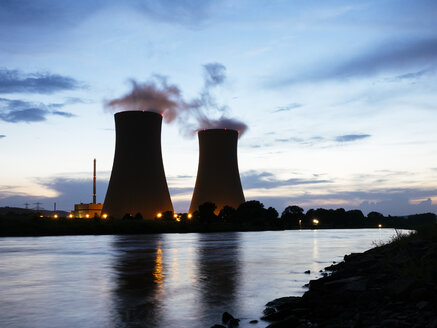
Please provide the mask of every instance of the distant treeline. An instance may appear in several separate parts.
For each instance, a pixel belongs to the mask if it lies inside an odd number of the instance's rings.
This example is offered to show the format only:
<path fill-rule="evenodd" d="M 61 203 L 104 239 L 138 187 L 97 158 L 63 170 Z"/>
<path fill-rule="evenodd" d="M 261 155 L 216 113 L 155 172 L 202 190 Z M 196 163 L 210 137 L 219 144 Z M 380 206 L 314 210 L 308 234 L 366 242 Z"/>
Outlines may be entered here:
<path fill-rule="evenodd" d="M 342 208 L 336 209 L 325 209 L 321 208 L 309 210 L 305 213 L 303 208 L 294 205 L 286 207 L 280 215 L 274 208 L 270 207 L 266 209 L 261 202 L 254 200 L 243 203 L 236 209 L 226 206 L 216 215 L 214 212 L 216 208 L 215 204 L 211 203 L 206 203 L 200 206 L 198 211 L 193 214 L 193 219 L 201 223 L 216 222 L 225 222 L 243 225 L 273 227 L 271 228 L 286 229 L 331 228 L 372 228 L 379 227 L 402 228 L 414 228 L 415 226 L 427 224 L 436 223 L 436 214 L 432 213 L 417 214 L 404 217 L 392 216 L 386 216 L 377 212 L 370 212 L 366 217 L 361 210 L 346 210 Z"/>
<path fill-rule="evenodd" d="M 385 216 L 377 212 L 370 212 L 366 218 L 360 210 L 328 209 L 311 209 L 306 212 L 299 206 L 288 206 L 280 215 L 273 207 L 265 208 L 261 202 L 253 200 L 243 203 L 236 209 L 226 206 L 217 213 L 215 203 L 206 203 L 200 206 L 198 210 L 191 215 L 186 213 L 178 214 L 171 212 L 164 212 L 160 218 L 145 219 L 139 214 L 133 216 L 127 215 L 122 218 L 107 218 L 77 219 L 45 217 L 38 212 L 15 213 L 11 211 L 6 214 L 0 215 L 0 236 L 28 236 L 61 235 L 110 234 L 130 234 L 178 232 L 249 231 L 297 229 L 362 228 L 398 228 L 413 229 L 421 225 L 436 223 L 436 215 L 432 213 L 418 214 L 405 217 Z"/>

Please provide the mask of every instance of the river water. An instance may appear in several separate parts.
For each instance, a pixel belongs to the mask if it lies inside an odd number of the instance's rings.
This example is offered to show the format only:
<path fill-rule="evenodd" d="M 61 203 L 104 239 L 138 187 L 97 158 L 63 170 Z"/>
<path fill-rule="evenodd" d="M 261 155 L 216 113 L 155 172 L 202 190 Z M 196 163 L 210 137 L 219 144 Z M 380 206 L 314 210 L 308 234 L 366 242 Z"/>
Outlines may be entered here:
<path fill-rule="evenodd" d="M 265 303 L 278 297 L 293 295 L 298 296 L 305 292 L 304 284 L 320 275 L 319 271 L 334 261 L 341 261 L 345 253 L 363 251 L 372 247 L 375 242 L 386 241 L 396 233 L 391 229 L 360 229 L 356 230 L 307 230 L 251 232 L 131 235 L 0 238 L 0 327 L 29 328 L 74 327 L 89 328 L 100 327 L 209 327 L 221 321 L 221 314 L 226 310 L 241 319 L 240 327 L 265 327 L 268 323 L 249 324 L 249 320 L 258 319 L 262 314 Z M 304 274 L 309 269 L 312 274 Z"/>

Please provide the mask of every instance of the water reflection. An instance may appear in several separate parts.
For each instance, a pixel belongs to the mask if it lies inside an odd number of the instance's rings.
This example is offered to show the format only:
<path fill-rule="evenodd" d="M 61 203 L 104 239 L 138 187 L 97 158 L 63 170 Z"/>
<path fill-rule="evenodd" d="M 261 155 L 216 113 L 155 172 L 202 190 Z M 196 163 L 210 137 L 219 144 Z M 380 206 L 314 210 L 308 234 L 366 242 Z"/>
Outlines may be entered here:
<path fill-rule="evenodd" d="M 362 251 L 372 246 L 373 241 L 382 239 L 386 240 L 394 234 L 392 229 L 364 229 L 360 230 L 319 230 L 192 234 L 171 234 L 131 236 L 77 236 L 22 238 L 2 238 L 0 245 L 0 305 L 0 327 L 39 328 L 78 327 L 86 328 L 103 327 L 131 328 L 136 327 L 187 327 L 194 328 L 209 327 L 221 321 L 221 312 L 228 311 L 241 318 L 240 327 L 263 328 L 267 323 L 249 324 L 250 319 L 258 319 L 266 302 L 285 295 L 299 295 L 304 292 L 303 285 L 319 274 L 318 270 L 330 264 L 333 260 L 340 261 L 345 253 Z M 311 275 L 303 273 L 311 268 Z"/>
<path fill-rule="evenodd" d="M 157 300 L 161 299 L 160 289 L 164 280 L 164 271 L 162 255 L 162 235 L 149 235 L 145 236 L 116 236 L 113 245 L 117 255 L 114 260 L 115 282 L 114 293 L 115 305 L 118 318 L 113 318 L 125 327 L 147 327 L 156 326 L 159 315 L 159 307 L 157 307 Z"/>
<path fill-rule="evenodd" d="M 223 311 L 232 311 L 236 310 L 238 290 L 240 281 L 240 273 L 241 267 L 240 258 L 240 243 L 239 232 L 234 233 L 222 233 L 200 234 L 197 242 L 198 248 L 198 271 L 200 315 L 204 318 L 211 318 L 209 322 L 214 322 L 214 318 L 218 318 Z M 215 313 L 210 310 L 215 308 Z"/>

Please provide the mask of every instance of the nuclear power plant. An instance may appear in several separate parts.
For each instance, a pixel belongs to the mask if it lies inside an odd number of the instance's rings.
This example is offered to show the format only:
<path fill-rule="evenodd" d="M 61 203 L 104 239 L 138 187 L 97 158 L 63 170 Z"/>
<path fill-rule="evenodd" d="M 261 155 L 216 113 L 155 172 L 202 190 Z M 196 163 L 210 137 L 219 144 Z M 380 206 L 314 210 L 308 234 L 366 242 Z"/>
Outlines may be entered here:
<path fill-rule="evenodd" d="M 206 202 L 211 202 L 217 205 L 216 214 L 226 205 L 236 208 L 245 201 L 239 174 L 237 154 L 238 131 L 229 129 L 206 129 L 198 132 L 199 144 L 199 160 L 197 177 L 189 212 L 197 211 L 199 206 Z"/>
<path fill-rule="evenodd" d="M 144 219 L 154 218 L 159 213 L 173 210 L 163 166 L 161 147 L 161 137 L 162 115 L 148 111 L 123 111 L 115 114 L 116 140 L 113 167 L 102 211 L 109 216 L 120 218 L 127 214 L 134 215 L 140 213 Z"/>

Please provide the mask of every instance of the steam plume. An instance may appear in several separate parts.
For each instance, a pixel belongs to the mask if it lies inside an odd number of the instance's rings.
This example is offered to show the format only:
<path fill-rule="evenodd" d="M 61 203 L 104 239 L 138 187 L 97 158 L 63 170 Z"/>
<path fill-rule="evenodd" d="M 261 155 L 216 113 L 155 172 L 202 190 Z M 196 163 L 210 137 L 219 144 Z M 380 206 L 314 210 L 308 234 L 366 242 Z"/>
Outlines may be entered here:
<path fill-rule="evenodd" d="M 213 89 L 224 84 L 226 80 L 226 67 L 219 63 L 209 63 L 203 66 L 204 72 L 204 85 L 198 97 L 188 102 L 183 99 L 181 90 L 178 86 L 169 84 L 166 77 L 156 75 L 151 79 L 143 83 L 139 83 L 131 79 L 132 87 L 131 92 L 120 98 L 109 101 L 104 104 L 106 108 L 114 110 L 146 110 L 162 114 L 166 123 L 177 120 L 184 131 L 191 130 L 191 134 L 199 130 L 208 129 L 234 129 L 239 131 L 239 137 L 248 129 L 245 123 L 230 118 L 225 115 L 229 107 L 217 103 L 216 99 L 212 93 Z"/>
<path fill-rule="evenodd" d="M 166 77 L 155 75 L 153 79 L 143 83 L 139 83 L 134 80 L 131 80 L 132 86 L 132 91 L 124 96 L 120 98 L 109 101 L 104 105 L 108 108 L 126 110 L 145 110 L 159 113 L 164 115 L 164 120 L 169 123 L 176 119 L 179 110 L 184 107 L 184 105 L 180 89 L 175 85 L 169 85 Z"/>

